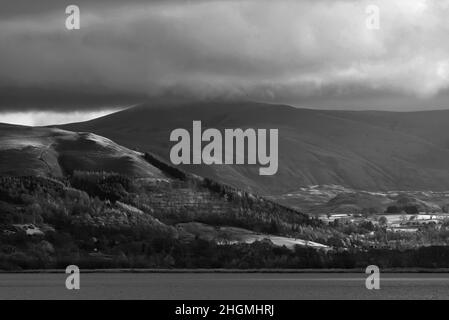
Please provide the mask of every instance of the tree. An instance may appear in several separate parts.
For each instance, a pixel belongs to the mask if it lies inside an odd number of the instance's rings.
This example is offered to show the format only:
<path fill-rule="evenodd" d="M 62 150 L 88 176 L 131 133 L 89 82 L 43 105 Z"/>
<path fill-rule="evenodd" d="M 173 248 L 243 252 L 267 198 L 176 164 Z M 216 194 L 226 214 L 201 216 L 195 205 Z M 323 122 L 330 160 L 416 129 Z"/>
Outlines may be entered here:
<path fill-rule="evenodd" d="M 390 206 L 386 209 L 385 213 L 392 214 L 396 214 L 401 212 L 401 208 L 397 207 L 399 206 Z"/>
<path fill-rule="evenodd" d="M 378 221 L 381 226 L 386 226 L 388 222 L 387 218 L 385 216 L 381 216 Z"/>
<path fill-rule="evenodd" d="M 418 206 L 406 206 L 404 209 L 404 211 L 408 214 L 418 214 L 419 212 L 418 208 L 416 207 Z"/>

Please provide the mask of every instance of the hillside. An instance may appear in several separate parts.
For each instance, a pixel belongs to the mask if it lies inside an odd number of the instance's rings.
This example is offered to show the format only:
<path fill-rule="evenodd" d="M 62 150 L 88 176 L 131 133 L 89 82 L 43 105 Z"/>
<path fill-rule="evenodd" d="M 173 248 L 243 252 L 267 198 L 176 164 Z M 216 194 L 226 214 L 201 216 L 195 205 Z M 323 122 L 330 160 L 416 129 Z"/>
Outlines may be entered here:
<path fill-rule="evenodd" d="M 277 195 L 286 193 L 304 186 L 317 185 L 339 185 L 356 189 L 369 190 L 449 190 L 449 137 L 444 133 L 449 121 L 449 111 L 410 113 L 333 111 L 300 109 L 282 105 L 274 105 L 250 102 L 151 102 L 140 106 L 88 122 L 72 124 L 62 127 L 72 130 L 90 131 L 110 138 L 125 146 L 143 151 L 152 150 L 167 161 L 171 144 L 169 140 L 170 132 L 177 127 L 191 130 L 193 120 L 201 120 L 204 127 L 223 128 L 279 128 L 279 172 L 274 176 L 258 176 L 257 166 L 238 165 L 230 166 L 187 165 L 182 169 L 248 190 L 267 195 Z"/>
<path fill-rule="evenodd" d="M 72 173 L 76 170 L 87 171 L 108 171 L 135 177 L 148 177 L 161 178 L 165 176 L 162 172 L 141 158 L 141 154 L 118 145 L 110 140 L 94 134 L 86 133 L 77 133 L 56 129 L 28 127 L 0 124 L 0 175 L 16 176 L 39 175 L 61 177 Z"/>
<path fill-rule="evenodd" d="M 244 252 L 257 259 L 267 254 L 273 254 L 273 263 L 277 263 L 278 255 L 291 254 L 299 247 L 307 249 L 328 249 L 328 243 L 345 236 L 300 212 L 221 183 L 183 172 L 148 153 L 142 154 L 120 146 L 108 139 L 89 133 L 79 133 L 56 129 L 2 125 L 0 160 L 0 269 L 54 268 L 74 263 L 89 268 L 120 267 L 248 267 L 262 265 L 260 260 L 250 262 L 238 259 Z M 348 244 L 342 241 L 337 244 L 343 246 Z"/>

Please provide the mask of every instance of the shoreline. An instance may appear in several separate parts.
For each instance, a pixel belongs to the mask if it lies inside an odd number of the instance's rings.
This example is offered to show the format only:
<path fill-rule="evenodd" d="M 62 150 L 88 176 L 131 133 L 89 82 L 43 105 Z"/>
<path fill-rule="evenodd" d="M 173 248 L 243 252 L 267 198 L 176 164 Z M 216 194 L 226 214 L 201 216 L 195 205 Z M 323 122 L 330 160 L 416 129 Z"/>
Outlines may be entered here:
<path fill-rule="evenodd" d="M 149 274 L 154 273 L 177 274 L 187 273 L 210 274 L 231 274 L 235 273 L 248 274 L 252 273 L 257 274 L 281 274 L 285 273 L 285 274 L 330 273 L 357 273 L 366 274 L 364 269 L 357 268 L 355 269 L 80 269 L 80 273 L 109 273 L 113 274 L 130 273 L 136 273 Z M 434 273 L 449 273 L 449 268 L 388 268 L 384 269 L 381 269 L 381 273 Z M 0 274 L 62 274 L 66 274 L 65 269 L 31 269 L 29 270 L 15 270 L 11 271 L 7 270 L 0 270 Z"/>

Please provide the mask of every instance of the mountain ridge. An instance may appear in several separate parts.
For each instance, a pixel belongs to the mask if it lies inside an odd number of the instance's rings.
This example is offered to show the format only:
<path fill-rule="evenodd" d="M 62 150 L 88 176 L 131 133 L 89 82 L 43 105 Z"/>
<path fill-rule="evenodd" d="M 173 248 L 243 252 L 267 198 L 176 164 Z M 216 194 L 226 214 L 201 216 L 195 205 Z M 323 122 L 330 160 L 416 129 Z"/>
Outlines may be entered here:
<path fill-rule="evenodd" d="M 273 177 L 260 177 L 253 166 L 181 166 L 185 170 L 255 192 L 267 195 L 282 194 L 299 187 L 317 184 L 337 184 L 358 189 L 375 190 L 390 190 L 395 189 L 410 190 L 423 189 L 444 190 L 449 189 L 449 165 L 446 160 L 449 156 L 449 137 L 444 136 L 445 116 L 449 111 L 413 113 L 399 112 L 343 111 L 304 109 L 283 105 L 266 104 L 257 102 L 225 102 L 221 101 L 169 103 L 159 102 L 146 103 L 108 116 L 82 123 L 69 124 L 59 127 L 77 131 L 91 131 L 110 138 L 132 149 L 151 150 L 168 162 L 170 145 L 169 132 L 176 128 L 191 128 L 192 120 L 201 120 L 204 127 L 223 128 L 279 128 L 279 173 Z"/>

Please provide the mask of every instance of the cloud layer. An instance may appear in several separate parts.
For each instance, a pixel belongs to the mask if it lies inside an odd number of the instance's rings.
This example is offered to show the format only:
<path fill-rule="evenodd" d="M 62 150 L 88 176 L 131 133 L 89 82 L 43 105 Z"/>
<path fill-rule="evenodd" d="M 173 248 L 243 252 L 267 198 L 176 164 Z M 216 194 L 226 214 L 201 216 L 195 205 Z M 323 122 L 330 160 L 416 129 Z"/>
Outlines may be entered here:
<path fill-rule="evenodd" d="M 403 0 L 378 0 L 374 1 L 338 0 L 271 1 L 267 0 L 217 1 L 139 1 L 123 2 L 102 0 L 93 5 L 81 0 L 81 31 L 65 31 L 65 7 L 53 1 L 43 1 L 41 6 L 25 7 L 24 11 L 17 11 L 20 6 L 3 11 L 0 23 L 0 90 L 20 90 L 27 88 L 55 91 L 68 90 L 75 92 L 110 92 L 127 95 L 180 95 L 207 98 L 219 97 L 287 102 L 309 107 L 376 108 L 399 110 L 414 108 L 446 108 L 449 83 L 449 42 L 445 41 L 449 32 L 449 1 Z M 366 7 L 373 4 L 380 8 L 380 30 L 369 30 L 366 26 Z M 0 108 L 7 109 L 9 103 L 3 103 Z"/>

